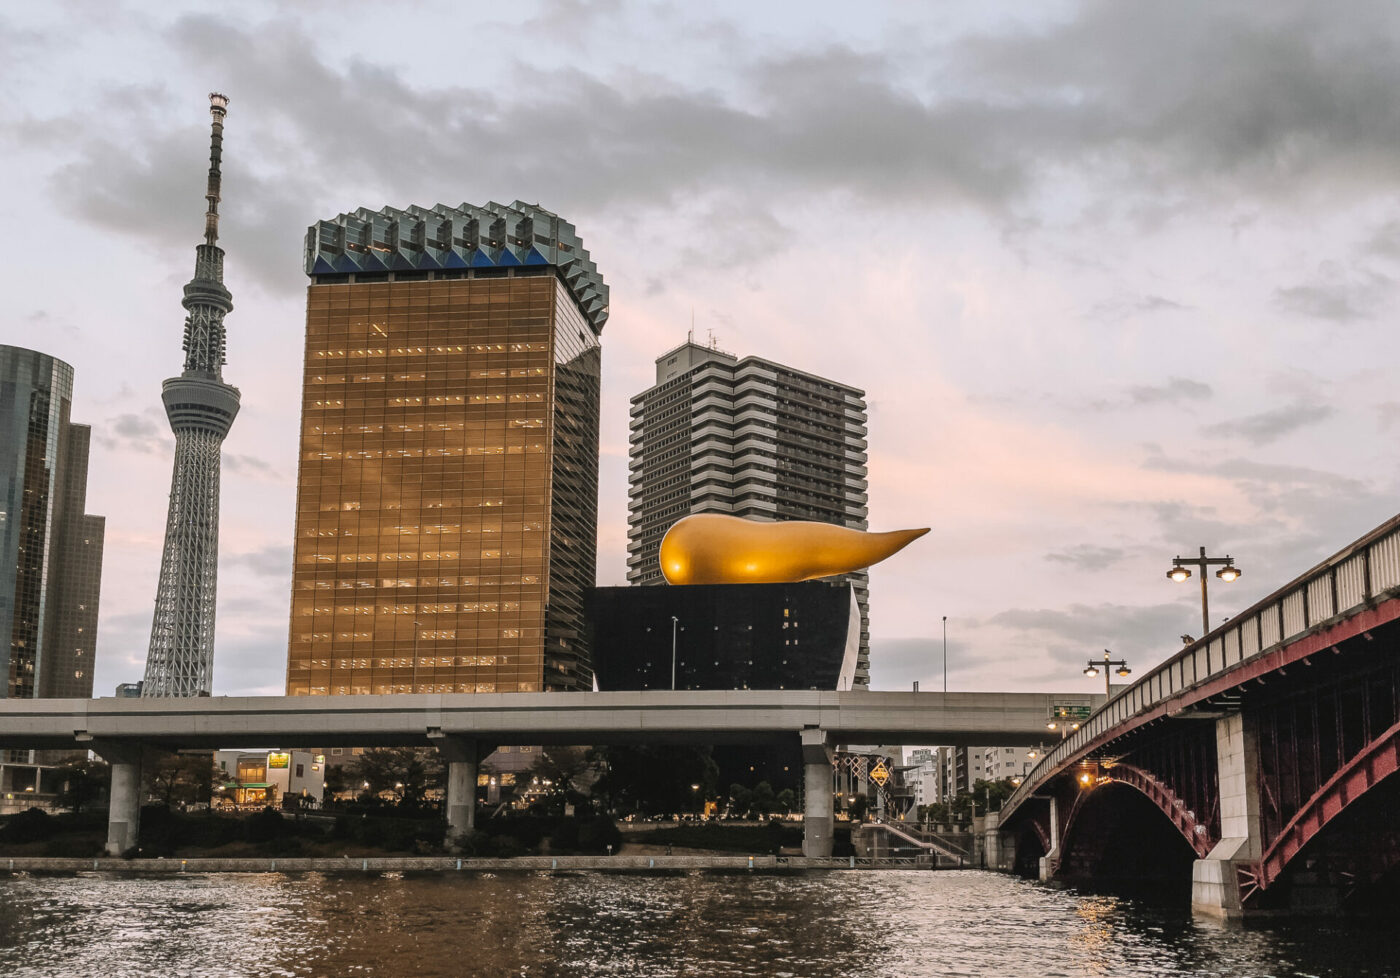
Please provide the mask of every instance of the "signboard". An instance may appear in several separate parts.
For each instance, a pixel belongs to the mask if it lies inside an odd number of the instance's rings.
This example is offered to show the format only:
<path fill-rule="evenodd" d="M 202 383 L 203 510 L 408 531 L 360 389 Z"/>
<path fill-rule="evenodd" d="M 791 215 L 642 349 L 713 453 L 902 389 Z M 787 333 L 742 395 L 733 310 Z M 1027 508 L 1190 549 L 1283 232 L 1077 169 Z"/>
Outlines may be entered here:
<path fill-rule="evenodd" d="M 269 753 L 267 760 L 267 765 L 269 769 L 288 769 L 290 762 L 290 754 L 285 752 Z"/>
<path fill-rule="evenodd" d="M 1056 704 L 1052 706 L 1051 719 L 1085 720 L 1092 714 L 1092 707 L 1088 705 L 1074 705 Z"/>
<path fill-rule="evenodd" d="M 883 788 L 889 779 L 890 775 L 883 759 L 878 761 L 870 773 L 869 778 L 879 786 Z"/>

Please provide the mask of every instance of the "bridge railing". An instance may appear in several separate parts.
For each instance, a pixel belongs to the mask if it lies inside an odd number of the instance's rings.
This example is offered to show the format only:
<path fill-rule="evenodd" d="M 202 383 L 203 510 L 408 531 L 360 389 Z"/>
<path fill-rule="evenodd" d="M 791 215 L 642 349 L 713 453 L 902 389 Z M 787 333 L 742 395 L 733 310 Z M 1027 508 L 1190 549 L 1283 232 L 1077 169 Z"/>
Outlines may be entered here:
<path fill-rule="evenodd" d="M 1003 805 L 1002 812 L 1010 813 L 1066 762 L 1115 727 L 1200 684 L 1238 668 L 1310 632 L 1356 614 L 1390 592 L 1400 590 L 1400 514 L 1188 646 L 1112 697 L 1073 733 L 1047 752 Z"/>

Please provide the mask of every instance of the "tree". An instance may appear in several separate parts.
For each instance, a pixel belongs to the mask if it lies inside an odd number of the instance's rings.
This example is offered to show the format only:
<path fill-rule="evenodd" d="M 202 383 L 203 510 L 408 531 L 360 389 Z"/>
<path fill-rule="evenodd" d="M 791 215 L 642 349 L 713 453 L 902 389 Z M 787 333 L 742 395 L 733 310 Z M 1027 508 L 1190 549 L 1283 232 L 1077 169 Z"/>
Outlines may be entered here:
<path fill-rule="evenodd" d="M 950 804 L 939 802 L 919 807 L 918 815 L 921 821 L 945 824 L 953 820 Z"/>
<path fill-rule="evenodd" d="M 602 766 L 602 772 L 594 786 L 594 794 L 604 796 L 615 810 L 636 811 L 646 814 L 670 814 L 696 810 L 703 799 L 713 796 L 718 770 L 708 747 L 657 745 L 596 748 L 595 752 Z"/>
<path fill-rule="evenodd" d="M 994 781 L 978 780 L 974 786 L 973 795 L 977 805 L 977 810 L 982 813 L 1000 810 L 1004 802 L 1014 792 L 1015 787 L 1010 779 L 1003 779 Z"/>
<path fill-rule="evenodd" d="M 728 793 L 731 814 L 738 816 L 746 816 L 751 807 L 753 792 L 739 783 L 731 783 Z"/>
<path fill-rule="evenodd" d="M 796 805 L 796 796 L 794 791 L 788 787 L 777 793 L 776 800 L 777 810 L 785 814 L 790 813 Z"/>
<path fill-rule="evenodd" d="M 100 760 L 83 758 L 71 761 L 59 767 L 55 772 L 59 781 L 58 805 L 69 809 L 76 814 L 80 814 L 84 808 L 97 800 L 107 789 L 110 778 L 110 767 Z"/>
<path fill-rule="evenodd" d="M 399 805 L 413 808 L 422 806 L 429 790 L 443 788 L 443 767 L 435 750 L 403 747 L 369 749 L 357 757 L 347 766 L 351 783 L 368 784 L 366 791 L 375 797 L 387 792 L 392 794 Z"/>
<path fill-rule="evenodd" d="M 598 768 L 597 754 L 585 748 L 575 747 L 550 747 L 542 751 L 532 765 L 530 771 L 533 780 L 546 800 L 546 806 L 562 812 L 564 804 L 582 801 L 583 791 L 596 777 Z"/>
<path fill-rule="evenodd" d="M 214 765 L 210 754 L 162 754 L 144 771 L 146 793 L 169 809 L 177 805 L 208 804 L 214 783 L 222 783 L 227 773 Z"/>
<path fill-rule="evenodd" d="M 770 783 L 762 780 L 753 790 L 750 800 L 749 809 L 749 815 L 761 818 L 771 814 L 777 806 L 777 799 Z"/>
<path fill-rule="evenodd" d="M 351 785 L 347 765 L 341 764 L 325 766 L 325 791 L 327 800 L 333 799 L 339 794 L 349 789 Z"/>

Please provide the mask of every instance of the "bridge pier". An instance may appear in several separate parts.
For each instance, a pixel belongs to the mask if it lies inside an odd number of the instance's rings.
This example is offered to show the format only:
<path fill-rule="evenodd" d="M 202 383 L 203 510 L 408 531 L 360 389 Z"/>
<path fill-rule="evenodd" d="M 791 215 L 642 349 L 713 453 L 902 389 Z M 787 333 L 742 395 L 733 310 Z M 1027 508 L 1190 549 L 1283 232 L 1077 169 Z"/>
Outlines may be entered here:
<path fill-rule="evenodd" d="M 1039 878 L 1043 883 L 1051 880 L 1057 872 L 1061 854 L 1061 828 L 1058 809 L 1058 799 L 1052 794 L 1048 799 L 1049 811 L 1049 835 L 1050 849 L 1039 859 Z"/>
<path fill-rule="evenodd" d="M 429 736 L 446 764 L 446 796 L 444 805 L 446 814 L 446 842 L 452 847 L 458 838 L 474 831 L 476 810 L 476 791 L 481 758 L 494 749 L 473 739 L 439 734 Z"/>
<path fill-rule="evenodd" d="M 1243 916 L 1238 868 L 1256 864 L 1261 855 L 1257 737 L 1252 723 L 1247 723 L 1243 714 L 1237 713 L 1216 721 L 1217 760 L 1221 821 L 1221 839 L 1205 858 L 1194 861 L 1192 877 L 1192 910 L 1201 914 L 1234 920 Z"/>
<path fill-rule="evenodd" d="M 804 786 L 803 855 L 809 857 L 828 857 L 832 855 L 834 822 L 833 779 L 833 751 L 826 731 L 808 727 L 801 732 L 801 742 L 804 770 Z"/>
<path fill-rule="evenodd" d="M 1016 871 L 1017 840 L 1014 832 L 1001 830 L 1001 816 L 999 812 L 992 812 L 985 816 L 984 829 L 982 867 L 990 870 L 1011 873 Z"/>
<path fill-rule="evenodd" d="M 92 749 L 110 765 L 109 811 L 107 840 L 104 848 L 108 855 L 119 856 L 138 845 L 140 824 L 142 763 L 147 751 L 141 744 L 119 744 L 105 742 L 91 744 Z"/>

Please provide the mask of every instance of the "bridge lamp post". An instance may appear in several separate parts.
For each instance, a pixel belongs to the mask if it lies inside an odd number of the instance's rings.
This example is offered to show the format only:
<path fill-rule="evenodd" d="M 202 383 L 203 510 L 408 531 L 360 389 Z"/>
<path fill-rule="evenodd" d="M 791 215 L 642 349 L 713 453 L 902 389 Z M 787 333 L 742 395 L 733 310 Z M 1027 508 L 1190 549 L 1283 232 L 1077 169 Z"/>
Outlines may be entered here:
<path fill-rule="evenodd" d="M 1105 678 L 1106 695 L 1111 696 L 1111 671 L 1120 677 L 1127 677 L 1131 671 L 1124 660 L 1118 659 L 1112 659 L 1112 653 L 1105 649 L 1102 661 L 1090 659 L 1083 671 L 1084 675 L 1093 678 L 1097 676 L 1101 668 Z"/>
<path fill-rule="evenodd" d="M 1183 558 L 1178 556 L 1173 559 L 1173 566 L 1167 573 L 1168 578 L 1179 583 L 1188 580 L 1193 573 L 1188 567 L 1197 567 L 1200 576 L 1203 634 L 1210 632 L 1208 608 L 1207 571 L 1208 566 L 1219 566 L 1215 576 L 1227 583 L 1237 580 L 1243 574 L 1233 563 L 1229 555 L 1222 557 L 1208 557 L 1205 548 L 1201 546 L 1198 557 Z"/>

